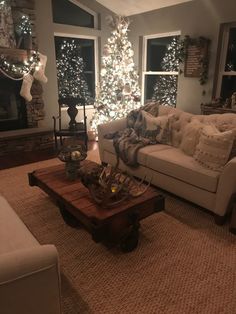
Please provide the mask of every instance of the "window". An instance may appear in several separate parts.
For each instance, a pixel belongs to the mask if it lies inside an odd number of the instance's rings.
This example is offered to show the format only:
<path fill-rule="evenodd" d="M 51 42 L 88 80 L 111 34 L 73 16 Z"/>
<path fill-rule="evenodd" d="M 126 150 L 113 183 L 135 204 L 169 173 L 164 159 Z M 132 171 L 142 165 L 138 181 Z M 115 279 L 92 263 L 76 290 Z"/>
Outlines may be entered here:
<path fill-rule="evenodd" d="M 221 38 L 220 37 L 221 43 L 220 59 L 219 66 L 219 70 L 217 78 L 217 85 L 216 96 L 217 98 L 221 97 L 224 102 L 228 99 L 230 100 L 234 92 L 236 92 L 236 23 L 231 23 L 229 24 L 224 24 L 222 27 L 223 30 Z"/>
<path fill-rule="evenodd" d="M 96 13 L 79 3 L 75 0 L 52 0 L 53 22 L 55 23 L 71 25 L 76 26 L 93 28 L 97 28 L 97 17 Z"/>
<path fill-rule="evenodd" d="M 60 37 L 58 33 L 55 37 L 55 45 L 57 65 L 57 70 L 59 71 L 61 66 L 62 71 L 61 72 L 60 78 L 58 78 L 58 85 L 60 90 L 61 84 L 63 85 L 63 78 L 69 82 L 69 84 L 76 82 L 79 89 L 82 97 L 85 97 L 87 104 L 93 104 L 95 97 L 96 74 L 95 63 L 95 53 L 97 45 L 96 38 L 88 38 L 61 36 Z M 63 44 L 67 44 L 74 47 L 73 49 L 77 49 L 72 53 L 72 56 L 69 52 L 67 57 L 65 51 L 69 51 L 67 48 L 63 50 Z M 57 64 L 59 59 L 61 60 L 61 65 Z M 77 66 L 81 71 L 76 72 Z M 74 90 L 70 85 L 70 89 Z"/>
<path fill-rule="evenodd" d="M 149 99 L 155 99 L 160 101 L 161 103 L 176 106 L 177 90 L 179 67 L 179 62 L 178 55 L 180 48 L 180 32 L 173 32 L 175 33 L 162 34 L 147 36 L 144 37 L 144 43 L 143 54 L 144 58 L 143 65 L 142 93 L 143 97 L 142 101 L 144 102 Z"/>

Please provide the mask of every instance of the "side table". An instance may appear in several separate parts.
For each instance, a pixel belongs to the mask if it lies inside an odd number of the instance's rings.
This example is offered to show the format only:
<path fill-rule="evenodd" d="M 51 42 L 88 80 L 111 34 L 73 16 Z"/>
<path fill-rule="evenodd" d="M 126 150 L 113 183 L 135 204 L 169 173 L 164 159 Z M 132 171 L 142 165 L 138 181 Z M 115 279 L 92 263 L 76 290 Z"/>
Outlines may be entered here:
<path fill-rule="evenodd" d="M 212 104 L 201 104 L 201 114 L 205 115 L 214 114 L 232 113 L 236 113 L 236 109 L 227 108 L 219 107 L 221 106 L 216 106 Z"/>

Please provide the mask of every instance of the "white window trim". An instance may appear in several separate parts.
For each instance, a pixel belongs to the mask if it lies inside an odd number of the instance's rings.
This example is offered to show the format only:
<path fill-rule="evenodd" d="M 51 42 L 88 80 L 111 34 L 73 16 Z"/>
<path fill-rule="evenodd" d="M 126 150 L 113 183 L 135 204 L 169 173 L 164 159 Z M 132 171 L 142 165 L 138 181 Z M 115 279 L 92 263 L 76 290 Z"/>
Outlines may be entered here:
<path fill-rule="evenodd" d="M 54 37 L 62 37 L 77 38 L 86 39 L 90 39 L 94 40 L 94 45 L 95 67 L 95 98 L 97 94 L 98 79 L 99 75 L 98 74 L 98 38 L 97 36 L 85 35 L 80 35 L 64 33 L 54 32 Z M 86 108 L 90 108 L 91 105 L 87 105 Z M 67 108 L 66 109 L 67 111 Z"/>
<path fill-rule="evenodd" d="M 147 43 L 148 39 L 159 38 L 173 36 L 180 36 L 182 32 L 178 31 L 173 31 L 175 32 L 160 33 L 156 34 L 148 35 L 143 36 L 143 44 L 142 63 L 142 85 L 141 83 L 142 96 L 141 103 L 144 104 L 144 98 L 145 80 L 145 76 L 148 75 L 177 75 L 180 73 L 176 71 L 172 72 L 154 71 L 146 71 L 147 57 Z"/>
<path fill-rule="evenodd" d="M 228 44 L 229 40 L 229 36 L 230 28 L 235 27 L 236 27 L 236 23 L 230 23 L 228 24 L 223 26 L 224 28 L 223 32 L 221 45 L 220 52 L 219 70 L 217 78 L 216 98 L 219 98 L 221 93 L 221 88 L 222 84 L 223 76 L 236 76 L 236 71 L 225 71 L 225 66 L 227 55 Z"/>
<path fill-rule="evenodd" d="M 93 15 L 94 19 L 94 28 L 97 29 L 98 29 L 98 15 L 97 13 L 86 6 L 82 4 L 76 0 L 69 0 L 69 1 L 82 9 L 92 15 Z"/>

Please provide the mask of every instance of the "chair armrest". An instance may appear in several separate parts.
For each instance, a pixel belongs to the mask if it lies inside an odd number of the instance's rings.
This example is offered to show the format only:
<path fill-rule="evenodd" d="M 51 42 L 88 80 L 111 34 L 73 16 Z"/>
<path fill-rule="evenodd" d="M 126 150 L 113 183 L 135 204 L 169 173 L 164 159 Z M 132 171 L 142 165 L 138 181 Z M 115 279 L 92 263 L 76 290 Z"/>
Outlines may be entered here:
<path fill-rule="evenodd" d="M 117 131 L 120 131 L 126 128 L 127 126 L 127 120 L 126 118 L 122 118 L 124 119 L 115 120 L 105 124 L 102 124 L 98 125 L 98 138 L 99 152 L 101 161 L 103 161 L 103 147 L 104 135 L 108 134 L 109 133 L 113 133 Z"/>
<path fill-rule="evenodd" d="M 47 314 L 57 314 L 61 313 L 60 296 L 60 279 L 58 261 L 58 255 L 55 246 L 51 245 L 40 245 L 28 249 L 24 249 L 11 252 L 0 255 L 0 306 L 1 312 L 5 314 L 20 313 L 29 314 L 31 313 L 38 314 L 42 313 Z"/>
<path fill-rule="evenodd" d="M 215 213 L 221 216 L 224 216 L 227 211 L 230 199 L 231 199 L 232 194 L 236 192 L 236 157 L 234 157 L 226 164 L 221 174 L 220 173 L 219 181 L 217 189 L 216 200 Z"/>

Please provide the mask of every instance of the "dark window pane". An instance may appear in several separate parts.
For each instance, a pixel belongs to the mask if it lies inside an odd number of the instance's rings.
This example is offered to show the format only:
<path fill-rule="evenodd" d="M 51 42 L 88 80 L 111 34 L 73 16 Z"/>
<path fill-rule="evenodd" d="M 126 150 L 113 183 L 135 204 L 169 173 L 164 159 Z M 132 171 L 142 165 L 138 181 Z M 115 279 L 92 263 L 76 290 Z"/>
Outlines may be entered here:
<path fill-rule="evenodd" d="M 163 104 L 167 104 L 176 107 L 177 90 L 178 76 L 174 75 L 146 75 L 145 80 L 145 101 L 149 99 L 154 99 L 159 101 Z"/>
<path fill-rule="evenodd" d="M 68 0 L 52 0 L 53 22 L 55 23 L 71 25 L 85 27 L 94 28 L 94 16 L 79 7 Z"/>
<path fill-rule="evenodd" d="M 221 95 L 222 99 L 225 100 L 228 98 L 232 98 L 231 97 L 234 92 L 236 92 L 236 76 L 223 76 L 222 82 Z"/>
<path fill-rule="evenodd" d="M 78 51 L 74 55 L 82 58 L 82 63 L 80 69 L 83 65 L 84 71 L 77 77 L 76 73 L 74 73 L 74 61 L 70 62 L 69 56 L 65 61 L 67 63 L 67 70 L 70 66 L 72 72 L 68 73 L 67 71 L 66 75 L 74 80 L 78 78 L 84 82 L 87 86 L 90 97 L 95 98 L 95 65 L 94 44 L 94 40 L 90 39 L 86 39 L 66 37 L 56 37 L 54 38 L 55 42 L 56 59 L 58 60 L 59 57 L 61 57 L 61 46 L 63 42 L 70 43 L 75 42 L 77 47 L 78 47 Z"/>
<path fill-rule="evenodd" d="M 157 38 L 147 39 L 147 62 L 146 71 L 179 71 L 179 65 L 178 54 L 180 49 L 179 36 L 169 36 L 167 37 Z"/>
<path fill-rule="evenodd" d="M 231 28 L 229 34 L 229 40 L 227 52 L 226 62 L 225 67 L 225 71 L 236 71 L 236 28 Z"/>

